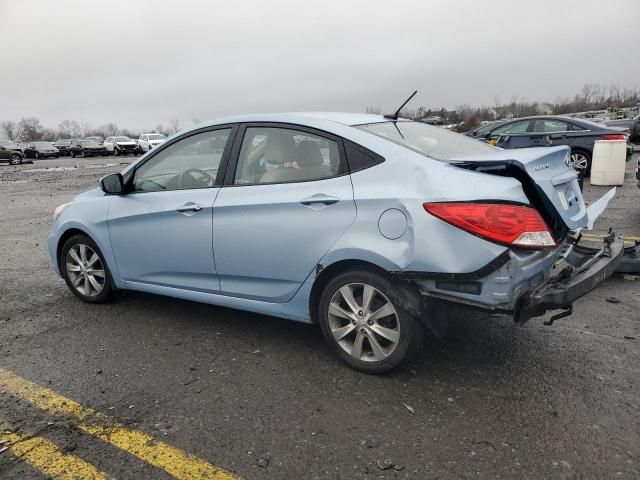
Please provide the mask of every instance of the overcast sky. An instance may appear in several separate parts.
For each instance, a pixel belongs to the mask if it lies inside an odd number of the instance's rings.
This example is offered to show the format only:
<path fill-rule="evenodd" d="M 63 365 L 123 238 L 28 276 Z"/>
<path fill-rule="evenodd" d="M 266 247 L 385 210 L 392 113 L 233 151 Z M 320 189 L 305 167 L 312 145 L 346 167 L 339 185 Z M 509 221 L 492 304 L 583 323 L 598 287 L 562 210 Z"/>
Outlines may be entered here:
<path fill-rule="evenodd" d="M 578 93 L 584 83 L 616 84 L 623 88 L 640 85 L 640 0 L 605 2 L 601 0 L 470 1 L 274 0 L 197 1 L 0 0 L 1 43 L 0 54 L 0 120 L 18 120 L 24 116 L 38 116 L 46 126 L 55 127 L 62 119 L 85 120 L 95 126 L 109 122 L 136 129 L 152 127 L 178 119 L 184 128 L 195 118 L 206 120 L 230 114 L 273 111 L 364 111 L 368 105 L 390 110 L 415 89 L 420 90 L 412 106 L 451 107 L 461 104 L 492 105 L 496 96 L 506 103 L 515 94 L 531 100 L 549 100 Z"/>

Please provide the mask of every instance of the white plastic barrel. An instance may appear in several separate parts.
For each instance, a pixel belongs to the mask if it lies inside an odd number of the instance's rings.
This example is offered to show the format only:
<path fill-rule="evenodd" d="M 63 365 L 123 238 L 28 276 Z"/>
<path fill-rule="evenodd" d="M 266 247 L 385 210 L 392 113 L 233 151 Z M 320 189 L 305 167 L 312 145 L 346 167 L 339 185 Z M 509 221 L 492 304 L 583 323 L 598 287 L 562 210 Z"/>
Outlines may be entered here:
<path fill-rule="evenodd" d="M 593 185 L 601 185 L 605 186 L 618 185 L 623 186 L 624 182 L 626 155 L 626 140 L 595 140 L 592 158 L 592 162 L 590 183 Z"/>

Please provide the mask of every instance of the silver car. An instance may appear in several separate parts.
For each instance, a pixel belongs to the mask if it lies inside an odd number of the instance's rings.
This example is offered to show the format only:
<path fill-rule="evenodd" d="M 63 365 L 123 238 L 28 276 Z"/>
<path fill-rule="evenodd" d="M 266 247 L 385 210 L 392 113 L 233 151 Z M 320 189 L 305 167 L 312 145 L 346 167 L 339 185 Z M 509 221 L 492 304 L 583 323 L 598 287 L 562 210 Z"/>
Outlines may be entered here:
<path fill-rule="evenodd" d="M 139 290 L 318 324 L 333 351 L 351 367 L 375 374 L 394 368 L 418 349 L 425 329 L 440 335 L 442 321 L 462 307 L 510 314 L 518 323 L 555 309 L 561 312 L 551 319 L 570 314 L 573 302 L 610 277 L 622 257 L 622 242 L 612 234 L 595 250 L 579 245 L 581 229 L 590 228 L 616 190 L 586 208 L 566 146 L 503 150 L 443 129 L 391 116 L 331 113 L 242 115 L 202 124 L 169 139 L 120 172 L 103 178 L 100 186 L 57 208 L 48 245 L 53 265 L 77 297 L 92 304 L 107 301 L 120 289 Z"/>

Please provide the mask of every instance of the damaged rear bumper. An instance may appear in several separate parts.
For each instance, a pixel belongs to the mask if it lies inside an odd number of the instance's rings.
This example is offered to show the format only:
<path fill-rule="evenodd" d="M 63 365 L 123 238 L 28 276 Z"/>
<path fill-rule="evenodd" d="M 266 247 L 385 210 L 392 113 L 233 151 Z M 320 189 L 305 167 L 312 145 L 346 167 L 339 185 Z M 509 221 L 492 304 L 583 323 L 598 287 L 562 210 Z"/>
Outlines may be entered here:
<path fill-rule="evenodd" d="M 559 273 L 546 282 L 522 296 L 514 313 L 515 321 L 523 322 L 533 317 L 544 315 L 547 311 L 561 309 L 571 312 L 573 302 L 591 291 L 606 280 L 615 272 L 623 257 L 624 251 L 623 238 L 617 238 L 612 234 L 605 239 L 601 248 L 587 248 L 576 245 L 567 256 L 555 266 Z"/>
<path fill-rule="evenodd" d="M 609 278 L 620 264 L 624 253 L 623 240 L 611 233 L 599 247 L 587 248 L 567 241 L 562 249 L 554 253 L 541 251 L 524 256 L 508 251 L 480 270 L 471 274 L 436 274 L 424 272 L 394 272 L 396 278 L 414 283 L 425 300 L 436 301 L 463 307 L 513 315 L 514 320 L 521 323 L 552 310 L 565 310 L 564 316 L 570 314 L 572 303 L 592 290 Z"/>

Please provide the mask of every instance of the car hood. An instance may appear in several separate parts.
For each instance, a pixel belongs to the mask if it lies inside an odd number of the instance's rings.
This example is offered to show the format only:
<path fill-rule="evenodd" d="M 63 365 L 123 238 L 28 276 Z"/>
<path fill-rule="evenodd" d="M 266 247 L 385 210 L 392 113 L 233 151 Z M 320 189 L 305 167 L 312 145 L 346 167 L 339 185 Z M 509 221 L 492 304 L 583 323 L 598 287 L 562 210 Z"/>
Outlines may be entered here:
<path fill-rule="evenodd" d="M 98 187 L 93 189 L 92 189 L 82 193 L 74 197 L 72 201 L 83 200 L 94 198 L 102 197 L 104 196 L 104 192 Z"/>
<path fill-rule="evenodd" d="M 542 200 L 551 204 L 567 227 L 573 230 L 592 227 L 595 216 L 600 214 L 612 196 L 607 193 L 605 201 L 600 204 L 599 213 L 594 210 L 590 213 L 587 209 L 579 187 L 577 173 L 568 165 L 570 148 L 566 146 L 545 147 L 514 149 L 509 150 L 497 149 L 493 152 L 487 153 L 480 156 L 463 156 L 447 162 L 452 164 L 490 173 L 494 172 L 502 167 L 510 165 L 525 173 L 533 182 L 536 188 L 538 195 Z"/>

